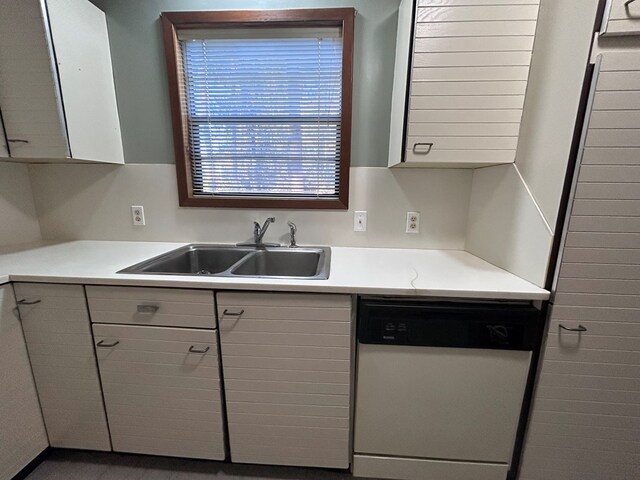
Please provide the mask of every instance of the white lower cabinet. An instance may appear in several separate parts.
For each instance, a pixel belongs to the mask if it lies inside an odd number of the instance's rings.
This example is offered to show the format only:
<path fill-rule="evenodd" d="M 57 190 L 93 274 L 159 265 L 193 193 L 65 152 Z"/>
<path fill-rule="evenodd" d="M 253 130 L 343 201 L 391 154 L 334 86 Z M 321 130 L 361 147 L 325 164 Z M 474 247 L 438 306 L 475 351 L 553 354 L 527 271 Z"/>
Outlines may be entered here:
<path fill-rule="evenodd" d="M 348 468 L 350 463 L 350 444 L 352 337 L 352 301 L 349 295 L 219 292 L 217 298 L 230 444 L 230 455 L 233 462 L 340 468 Z"/>
<path fill-rule="evenodd" d="M 18 314 L 15 310 L 16 306 L 12 289 L 9 284 L 0 286 L 0 479 L 10 479 L 49 446 L 36 391 L 31 371 L 25 342 Z"/>
<path fill-rule="evenodd" d="M 93 327 L 97 353 L 113 447 L 114 451 L 206 459 L 221 460 L 225 459 L 224 430 L 218 358 L 218 344 L 215 330 L 103 324 L 95 323 Z"/>
<path fill-rule="evenodd" d="M 99 450 L 111 450 L 108 430 L 94 350 L 90 324 L 83 287 L 79 285 L 16 283 L 14 285 L 30 360 L 50 444 L 54 447 Z"/>

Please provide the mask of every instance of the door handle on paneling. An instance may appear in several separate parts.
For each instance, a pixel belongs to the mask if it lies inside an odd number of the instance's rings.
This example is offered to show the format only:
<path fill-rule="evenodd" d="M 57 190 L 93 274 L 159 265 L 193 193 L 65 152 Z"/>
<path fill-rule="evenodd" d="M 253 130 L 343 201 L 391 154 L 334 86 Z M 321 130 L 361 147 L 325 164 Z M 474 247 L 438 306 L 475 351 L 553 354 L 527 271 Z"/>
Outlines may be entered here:
<path fill-rule="evenodd" d="M 189 348 L 189 352 L 191 353 L 195 353 L 202 354 L 206 353 L 211 349 L 209 348 L 211 347 L 207 346 L 203 349 L 198 349 L 193 345 L 192 344 Z"/>
<path fill-rule="evenodd" d="M 414 143 L 413 148 L 413 153 L 419 155 L 425 155 L 429 154 L 431 150 L 434 145 L 433 143 Z M 420 151 L 419 152 L 418 147 L 426 147 L 428 148 L 424 151 Z"/>
<path fill-rule="evenodd" d="M 22 300 L 18 300 L 17 303 L 19 305 L 34 305 L 42 302 L 41 301 L 40 299 L 29 301 L 25 299 L 20 299 Z"/>
<path fill-rule="evenodd" d="M 96 345 L 97 347 L 106 348 L 110 348 L 114 347 L 120 343 L 120 342 L 116 340 L 116 341 L 109 343 L 105 343 L 105 340 L 100 340 Z"/>
<path fill-rule="evenodd" d="M 588 331 L 587 330 L 587 328 L 581 325 L 577 325 L 579 326 L 574 328 L 567 327 L 561 324 L 559 324 L 559 329 L 571 332 L 576 332 L 580 333 Z"/>
<path fill-rule="evenodd" d="M 137 305 L 137 312 L 143 314 L 152 314 L 156 313 L 159 309 L 160 307 L 157 305 Z"/>
<path fill-rule="evenodd" d="M 238 312 L 230 312 L 229 310 L 225 309 L 223 312 L 223 316 L 234 316 L 239 317 L 243 315 L 245 310 L 243 309 L 242 309 Z"/>

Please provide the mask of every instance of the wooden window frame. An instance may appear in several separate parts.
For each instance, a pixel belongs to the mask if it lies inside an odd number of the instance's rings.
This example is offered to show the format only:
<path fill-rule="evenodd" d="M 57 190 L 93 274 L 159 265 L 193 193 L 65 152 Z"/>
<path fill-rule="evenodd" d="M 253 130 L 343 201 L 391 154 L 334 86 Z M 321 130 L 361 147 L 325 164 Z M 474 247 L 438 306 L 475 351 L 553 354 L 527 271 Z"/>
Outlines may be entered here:
<path fill-rule="evenodd" d="M 165 12 L 161 13 L 169 87 L 179 199 L 179 206 L 190 207 L 271 208 L 296 209 L 348 209 L 351 138 L 354 31 L 355 9 L 351 8 L 321 9 L 218 11 Z M 255 27 L 259 28 L 322 26 L 339 26 L 342 30 L 343 45 L 342 70 L 342 109 L 341 116 L 340 179 L 337 198 L 332 199 L 264 196 L 242 196 L 216 197 L 195 195 L 193 190 L 188 138 L 188 126 L 180 93 L 181 82 L 180 47 L 176 31 L 188 29 Z"/>

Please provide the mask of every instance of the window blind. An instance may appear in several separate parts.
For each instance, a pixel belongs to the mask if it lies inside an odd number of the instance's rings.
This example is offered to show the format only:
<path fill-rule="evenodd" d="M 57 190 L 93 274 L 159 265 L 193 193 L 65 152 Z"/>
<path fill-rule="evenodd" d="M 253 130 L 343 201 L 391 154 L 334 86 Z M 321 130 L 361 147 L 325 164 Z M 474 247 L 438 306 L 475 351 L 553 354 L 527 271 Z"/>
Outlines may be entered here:
<path fill-rule="evenodd" d="M 201 196 L 249 196 L 338 198 L 340 177 L 342 78 L 342 40 L 340 28 L 217 29 L 179 32 L 179 38 L 182 57 L 184 112 L 188 128 L 188 146 L 191 159 L 193 192 Z"/>

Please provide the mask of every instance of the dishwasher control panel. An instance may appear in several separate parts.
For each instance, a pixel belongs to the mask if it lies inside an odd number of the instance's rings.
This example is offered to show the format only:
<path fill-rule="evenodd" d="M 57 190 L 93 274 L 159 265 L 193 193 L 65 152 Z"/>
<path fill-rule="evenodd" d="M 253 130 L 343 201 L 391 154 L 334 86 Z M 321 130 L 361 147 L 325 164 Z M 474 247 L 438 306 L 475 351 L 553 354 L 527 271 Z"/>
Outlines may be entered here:
<path fill-rule="evenodd" d="M 358 339 L 360 343 L 444 347 L 501 349 L 506 350 L 532 350 L 539 335 L 542 320 L 540 311 L 530 304 L 470 303 L 438 302 L 411 302 L 361 299 L 359 303 L 358 318 Z"/>

